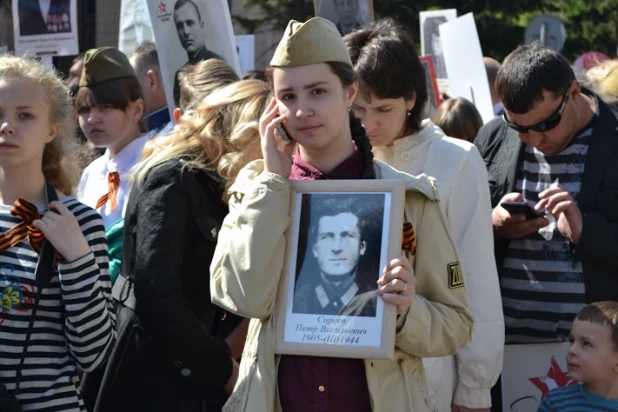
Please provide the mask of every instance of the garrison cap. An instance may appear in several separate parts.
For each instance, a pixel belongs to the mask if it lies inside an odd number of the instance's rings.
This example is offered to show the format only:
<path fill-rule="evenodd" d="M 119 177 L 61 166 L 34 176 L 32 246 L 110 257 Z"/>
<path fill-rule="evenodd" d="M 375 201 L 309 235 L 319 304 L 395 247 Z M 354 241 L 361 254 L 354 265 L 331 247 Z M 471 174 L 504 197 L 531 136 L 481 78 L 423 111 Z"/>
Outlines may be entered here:
<path fill-rule="evenodd" d="M 303 23 L 291 19 L 270 63 L 273 67 L 294 67 L 320 63 L 335 62 L 340 62 L 353 67 L 349 53 L 341 36 L 334 23 L 321 17 L 315 17 Z"/>
<path fill-rule="evenodd" d="M 84 59 L 82 74 L 80 80 L 79 87 L 85 87 L 92 86 L 112 80 L 131 77 L 136 78 L 136 75 L 126 55 L 116 48 L 110 47 L 100 47 L 102 48 L 91 49 L 86 52 Z"/>

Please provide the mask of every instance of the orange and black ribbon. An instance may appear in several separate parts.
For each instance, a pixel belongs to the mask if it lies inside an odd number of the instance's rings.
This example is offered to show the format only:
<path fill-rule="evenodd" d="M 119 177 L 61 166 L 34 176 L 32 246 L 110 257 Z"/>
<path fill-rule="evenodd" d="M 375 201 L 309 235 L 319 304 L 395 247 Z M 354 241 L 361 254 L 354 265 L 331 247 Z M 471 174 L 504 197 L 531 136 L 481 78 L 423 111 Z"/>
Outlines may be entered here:
<path fill-rule="evenodd" d="M 403 226 L 402 241 L 402 250 L 406 251 L 415 256 L 416 250 L 415 232 L 411 223 L 405 222 Z"/>
<path fill-rule="evenodd" d="M 102 196 L 98 201 L 96 205 L 96 209 L 98 209 L 105 205 L 109 200 L 111 203 L 110 207 L 111 211 L 115 210 L 117 206 L 117 194 L 120 183 L 119 173 L 115 171 L 108 173 L 108 193 Z"/>
<path fill-rule="evenodd" d="M 40 253 L 42 244 L 45 238 L 42 232 L 33 226 L 33 221 L 40 219 L 40 216 L 36 206 L 20 198 L 15 203 L 11 210 L 11 215 L 19 217 L 24 220 L 4 233 L 0 235 L 0 250 L 6 250 L 16 245 L 23 240 L 27 240 L 32 248 L 36 253 Z"/>

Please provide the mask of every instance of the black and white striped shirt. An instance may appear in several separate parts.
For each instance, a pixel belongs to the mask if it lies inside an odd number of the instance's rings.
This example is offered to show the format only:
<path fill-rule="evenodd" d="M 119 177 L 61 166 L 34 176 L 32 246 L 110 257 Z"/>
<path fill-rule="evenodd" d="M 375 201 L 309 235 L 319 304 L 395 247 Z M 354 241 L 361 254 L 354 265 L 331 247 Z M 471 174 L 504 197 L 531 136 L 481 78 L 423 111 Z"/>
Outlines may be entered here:
<path fill-rule="evenodd" d="M 585 302 L 582 264 L 571 251 L 569 241 L 559 232 L 555 219 L 549 216 L 550 224 L 537 232 L 520 239 L 511 241 L 504 263 L 500 282 L 503 300 L 507 343 L 555 342 L 568 340 L 573 319 Z M 538 194 L 551 187 L 558 186 L 565 189 L 577 200 L 580 190 L 592 128 L 588 128 L 573 139 L 570 145 L 559 154 L 546 155 L 528 145 L 525 149 L 523 167 L 519 171 L 516 188 L 530 205 L 534 206 L 539 201 Z"/>
<path fill-rule="evenodd" d="M 24 410 L 49 411 L 86 411 L 78 390 L 79 382 L 77 368 L 87 371 L 92 371 L 107 359 L 115 340 L 114 322 L 108 268 L 108 253 L 104 228 L 100 215 L 94 210 L 69 197 L 63 197 L 62 201 L 75 216 L 91 248 L 91 253 L 73 262 L 59 261 L 59 275 L 54 276 L 48 288 L 43 289 L 36 315 L 22 373 L 22 378 L 17 396 Z M 16 371 L 23 350 L 36 290 L 35 272 L 38 256 L 31 248 L 27 241 L 22 241 L 14 247 L 0 252 L 0 381 L 11 393 L 15 388 Z M 0 205 L 0 232 L 4 233 L 22 220 L 10 214 L 11 206 Z M 42 216 L 46 208 L 39 207 Z"/>

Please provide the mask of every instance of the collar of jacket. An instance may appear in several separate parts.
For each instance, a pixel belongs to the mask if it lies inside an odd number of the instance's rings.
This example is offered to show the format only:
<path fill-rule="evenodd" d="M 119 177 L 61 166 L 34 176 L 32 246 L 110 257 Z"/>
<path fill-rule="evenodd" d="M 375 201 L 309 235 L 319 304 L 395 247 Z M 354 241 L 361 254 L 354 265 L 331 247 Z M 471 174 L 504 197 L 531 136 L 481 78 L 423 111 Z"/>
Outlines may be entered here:
<path fill-rule="evenodd" d="M 444 132 L 429 119 L 424 119 L 421 124 L 421 129 L 416 133 L 394 140 L 391 145 L 382 147 L 374 148 L 374 155 L 380 160 L 384 160 L 391 159 L 395 156 L 399 156 L 404 160 L 409 160 L 415 157 L 420 151 L 424 147 L 434 141 L 445 137 Z"/>

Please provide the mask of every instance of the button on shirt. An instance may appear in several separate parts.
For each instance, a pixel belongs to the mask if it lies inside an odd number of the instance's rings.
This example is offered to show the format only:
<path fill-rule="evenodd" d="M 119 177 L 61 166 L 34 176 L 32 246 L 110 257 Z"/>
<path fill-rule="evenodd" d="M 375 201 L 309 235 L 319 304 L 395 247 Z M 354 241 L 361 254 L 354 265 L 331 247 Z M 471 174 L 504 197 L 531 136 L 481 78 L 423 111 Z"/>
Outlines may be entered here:
<path fill-rule="evenodd" d="M 116 222 L 123 218 L 131 187 L 130 171 L 140 161 L 143 148 L 149 138 L 149 134 L 144 134 L 132 141 L 115 156 L 111 157 L 109 149 L 100 157 L 92 162 L 84 171 L 80 180 L 77 192 L 77 197 L 79 201 L 95 209 L 99 199 L 109 191 L 108 180 L 108 173 L 116 171 L 120 176 L 120 183 L 117 195 L 117 206 L 115 210 L 111 211 L 111 202 L 107 202 L 101 208 L 97 209 L 103 219 L 106 230 L 110 228 Z"/>
<path fill-rule="evenodd" d="M 364 361 L 360 359 L 281 355 L 278 371 L 278 385 L 280 402 L 283 412 L 316 412 L 339 411 L 371 412 L 371 402 L 366 377 Z M 289 179 L 294 180 L 361 179 L 364 171 L 364 158 L 360 152 L 356 151 L 352 155 L 328 174 L 324 174 L 302 160 L 298 151 L 295 157 Z"/>

